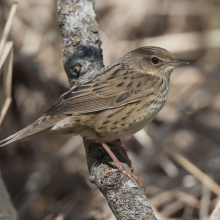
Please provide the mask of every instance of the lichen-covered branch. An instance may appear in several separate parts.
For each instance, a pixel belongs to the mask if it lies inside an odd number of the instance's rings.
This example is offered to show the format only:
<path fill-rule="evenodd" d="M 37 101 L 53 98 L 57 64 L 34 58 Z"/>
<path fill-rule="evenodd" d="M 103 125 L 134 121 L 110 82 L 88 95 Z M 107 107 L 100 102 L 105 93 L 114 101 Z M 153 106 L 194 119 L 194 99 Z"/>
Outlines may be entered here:
<path fill-rule="evenodd" d="M 101 42 L 100 37 L 98 33 L 98 25 L 95 18 L 96 17 L 95 13 L 93 9 L 94 1 L 78 0 L 57 0 L 58 23 L 62 31 L 63 45 L 63 57 L 64 67 L 69 79 L 70 85 L 71 86 L 78 82 L 78 81 L 83 80 L 88 77 L 88 73 L 90 75 L 101 69 L 104 65 L 102 59 Z"/>
<path fill-rule="evenodd" d="M 102 60 L 101 41 L 98 31 L 98 25 L 95 18 L 96 16 L 93 8 L 94 6 L 94 0 L 57 0 L 58 22 L 61 28 L 63 39 L 63 56 L 64 66 L 70 82 L 70 86 L 72 86 L 80 81 L 84 80 L 101 69 L 104 65 Z M 90 177 L 89 178 L 92 183 L 96 184 L 107 200 L 109 205 L 117 219 L 123 220 L 128 219 L 136 220 L 135 219 L 155 220 L 156 218 L 150 205 L 142 189 L 138 183 L 134 183 L 123 172 L 117 172 L 105 175 L 105 171 L 111 170 L 117 168 L 107 153 L 99 143 L 94 143 L 87 140 L 84 140 Z M 121 157 L 121 156 L 117 150 L 113 150 L 117 157 L 124 167 L 129 167 L 129 165 L 125 159 Z"/>

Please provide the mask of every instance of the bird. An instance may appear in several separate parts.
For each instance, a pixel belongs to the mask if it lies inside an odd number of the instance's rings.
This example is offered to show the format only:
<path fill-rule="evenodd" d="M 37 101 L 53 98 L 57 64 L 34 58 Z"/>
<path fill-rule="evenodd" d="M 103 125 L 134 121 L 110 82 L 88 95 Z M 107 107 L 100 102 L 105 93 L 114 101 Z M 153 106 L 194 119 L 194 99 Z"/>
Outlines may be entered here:
<path fill-rule="evenodd" d="M 174 68 L 181 65 L 186 65 L 190 62 L 178 59 L 175 56 L 165 49 L 153 46 L 147 46 L 138 48 L 126 54 L 119 60 L 108 66 L 103 68 L 98 72 L 87 79 L 75 85 L 60 97 L 57 103 L 44 113 L 42 117 L 23 129 L 5 139 L 0 141 L 0 145 L 3 146 L 18 140 L 28 140 L 49 137 L 54 135 L 65 134 L 81 135 L 82 137 L 95 142 L 100 142 L 101 144 L 116 164 L 117 169 L 106 172 L 109 173 L 119 171 L 123 172 L 133 180 L 133 168 L 124 168 L 107 144 L 109 142 L 118 147 L 122 150 L 122 154 L 125 155 L 123 148 L 117 144 L 114 140 L 136 133 L 152 121 L 165 104 L 168 94 L 169 88 L 170 76 Z"/>

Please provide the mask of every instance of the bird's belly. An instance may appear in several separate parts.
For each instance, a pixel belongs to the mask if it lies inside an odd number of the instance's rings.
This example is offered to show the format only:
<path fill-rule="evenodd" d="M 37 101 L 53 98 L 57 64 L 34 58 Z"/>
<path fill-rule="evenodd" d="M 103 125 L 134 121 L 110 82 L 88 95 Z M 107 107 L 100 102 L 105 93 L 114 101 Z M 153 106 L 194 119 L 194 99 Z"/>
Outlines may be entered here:
<path fill-rule="evenodd" d="M 95 125 L 95 127 L 93 123 L 93 127 L 88 127 L 81 132 L 80 135 L 90 140 L 97 141 L 101 140 L 107 142 L 112 141 L 116 139 L 119 139 L 126 136 L 131 135 L 137 132 L 143 128 L 154 119 L 156 115 L 160 110 L 163 106 L 163 105 L 156 107 L 152 105 L 147 108 L 143 108 L 141 111 L 137 112 L 135 111 L 126 118 L 127 119 L 122 120 L 120 113 L 118 116 L 117 114 L 109 120 L 109 122 L 105 124 L 106 120 L 107 116 L 106 118 L 102 115 L 100 115 L 99 119 L 97 117 L 97 121 Z M 123 109 L 124 113 L 123 115 L 126 115 L 126 109 Z M 105 120 L 99 120 L 101 118 L 105 118 Z M 129 107 L 127 107 L 127 112 L 129 111 Z"/>
<path fill-rule="evenodd" d="M 129 130 L 126 131 L 122 134 L 121 134 L 120 138 L 123 137 L 130 135 L 132 135 L 137 132 L 141 130 L 142 129 L 153 120 L 158 112 L 155 111 L 153 112 L 152 113 L 141 120 L 137 122 L 136 122 L 132 125 L 130 126 Z"/>

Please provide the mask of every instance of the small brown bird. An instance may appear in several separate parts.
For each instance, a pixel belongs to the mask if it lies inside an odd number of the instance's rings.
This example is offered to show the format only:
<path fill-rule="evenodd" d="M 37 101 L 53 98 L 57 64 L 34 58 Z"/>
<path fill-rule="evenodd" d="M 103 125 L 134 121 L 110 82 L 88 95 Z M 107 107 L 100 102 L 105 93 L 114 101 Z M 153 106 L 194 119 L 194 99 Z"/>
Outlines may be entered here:
<path fill-rule="evenodd" d="M 169 87 L 170 75 L 174 68 L 179 65 L 185 65 L 190 63 L 177 59 L 169 52 L 163 48 L 155 47 L 142 47 L 128 53 L 122 58 L 114 63 L 104 68 L 87 80 L 74 86 L 66 93 L 62 95 L 57 103 L 52 107 L 40 118 L 30 125 L 5 139 L 0 142 L 1 146 L 5 145 L 18 140 L 27 140 L 46 137 L 59 134 L 67 134 L 71 133 L 75 135 L 79 134 L 83 137 L 96 142 L 100 142 L 115 162 L 119 171 L 125 172 L 129 177 L 131 168 L 123 168 L 121 164 L 117 159 L 106 143 L 137 132 L 149 123 L 163 107 L 166 101 Z"/>

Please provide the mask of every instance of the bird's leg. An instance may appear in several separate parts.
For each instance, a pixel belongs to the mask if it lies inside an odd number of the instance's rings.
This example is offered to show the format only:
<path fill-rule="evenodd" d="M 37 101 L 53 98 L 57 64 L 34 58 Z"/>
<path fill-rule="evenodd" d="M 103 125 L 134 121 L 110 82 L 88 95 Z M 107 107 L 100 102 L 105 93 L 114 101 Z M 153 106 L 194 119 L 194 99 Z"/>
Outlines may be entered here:
<path fill-rule="evenodd" d="M 127 154 L 127 150 L 124 146 L 119 143 L 115 141 L 111 141 L 110 143 L 114 146 L 113 150 L 114 149 L 118 150 L 121 156 L 126 160 L 130 167 L 131 165 L 131 161 L 128 156 Z M 112 147 L 111 148 L 112 150 Z"/>
<path fill-rule="evenodd" d="M 119 143 L 115 141 L 111 141 L 110 143 L 114 146 L 107 146 L 111 149 L 114 149 L 119 151 L 120 155 L 126 160 L 130 167 L 131 165 L 131 161 L 128 156 L 127 154 L 127 150 L 124 146 Z M 100 150 L 98 149 L 103 149 L 103 147 L 97 147 L 95 151 Z"/>
<path fill-rule="evenodd" d="M 137 177 L 132 173 L 134 169 L 132 168 L 124 168 L 120 162 L 111 150 L 109 146 L 104 142 L 100 140 L 100 142 L 105 149 L 108 153 L 109 155 L 115 163 L 117 167 L 118 168 L 113 170 L 107 171 L 106 171 L 104 175 L 106 175 L 110 173 L 117 172 L 122 172 L 126 174 L 133 182 L 136 186 L 136 181 L 140 184 L 141 188 L 142 186 Z"/>

